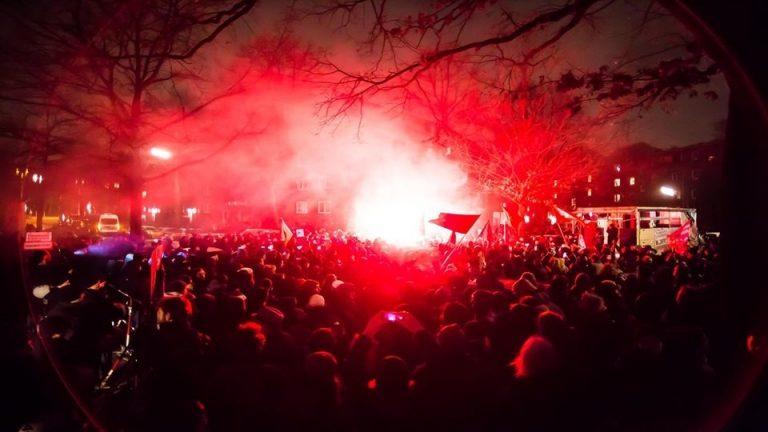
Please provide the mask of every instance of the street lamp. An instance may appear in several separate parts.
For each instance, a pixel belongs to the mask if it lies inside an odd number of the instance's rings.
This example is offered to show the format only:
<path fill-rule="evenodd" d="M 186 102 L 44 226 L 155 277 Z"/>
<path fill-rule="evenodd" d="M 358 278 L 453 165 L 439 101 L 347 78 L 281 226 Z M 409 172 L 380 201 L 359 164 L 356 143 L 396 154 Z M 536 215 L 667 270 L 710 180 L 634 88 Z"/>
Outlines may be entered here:
<path fill-rule="evenodd" d="M 32 181 L 33 183 L 42 184 L 43 180 L 43 176 L 44 175 L 35 173 L 33 174 L 32 175 Z"/>
<path fill-rule="evenodd" d="M 173 214 L 175 215 L 176 223 L 181 223 L 182 212 L 180 187 L 179 178 L 179 174 L 177 170 L 173 174 L 174 198 Z M 169 149 L 155 146 L 149 149 L 149 154 L 153 157 L 159 160 L 168 161 L 174 157 L 173 153 Z M 191 223 L 192 218 L 187 211 L 187 213 Z"/>
<path fill-rule="evenodd" d="M 172 152 L 169 150 L 165 148 L 159 147 L 152 147 L 149 151 L 150 155 L 158 159 L 164 160 L 168 160 L 172 158 L 173 156 Z"/>
<path fill-rule="evenodd" d="M 661 194 L 670 197 L 674 197 L 677 195 L 677 191 L 673 188 L 669 186 L 661 186 L 659 190 Z"/>

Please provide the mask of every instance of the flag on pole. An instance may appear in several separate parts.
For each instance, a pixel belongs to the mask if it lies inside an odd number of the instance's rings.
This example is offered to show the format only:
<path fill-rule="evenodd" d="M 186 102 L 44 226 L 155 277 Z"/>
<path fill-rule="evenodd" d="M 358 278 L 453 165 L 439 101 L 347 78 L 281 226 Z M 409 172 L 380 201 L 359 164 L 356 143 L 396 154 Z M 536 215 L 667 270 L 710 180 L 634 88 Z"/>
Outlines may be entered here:
<path fill-rule="evenodd" d="M 472 227 L 481 215 L 467 214 L 440 213 L 437 218 L 429 221 L 431 223 L 455 232 L 466 234 Z"/>
<path fill-rule="evenodd" d="M 597 229 L 596 224 L 592 221 L 584 224 L 582 231 L 582 237 L 586 248 L 595 249 L 597 245 Z"/>
<path fill-rule="evenodd" d="M 499 225 L 506 226 L 510 226 L 511 224 L 511 219 L 509 214 L 506 208 L 506 205 L 502 205 L 502 209 L 501 214 L 499 220 Z"/>
<path fill-rule="evenodd" d="M 281 219 L 281 240 L 286 244 L 288 244 L 293 237 L 293 233 L 289 227 L 283 219 Z"/>
<path fill-rule="evenodd" d="M 555 205 L 553 205 L 554 210 L 562 217 L 568 220 L 576 221 L 578 223 L 582 225 L 584 224 L 584 221 L 579 218 L 571 213 Z"/>
<path fill-rule="evenodd" d="M 157 284 L 157 274 L 160 268 L 162 260 L 164 253 L 164 248 L 163 243 L 159 243 L 153 250 L 151 254 L 149 262 L 150 264 L 150 276 L 149 297 L 150 301 L 154 300 L 156 286 Z"/>

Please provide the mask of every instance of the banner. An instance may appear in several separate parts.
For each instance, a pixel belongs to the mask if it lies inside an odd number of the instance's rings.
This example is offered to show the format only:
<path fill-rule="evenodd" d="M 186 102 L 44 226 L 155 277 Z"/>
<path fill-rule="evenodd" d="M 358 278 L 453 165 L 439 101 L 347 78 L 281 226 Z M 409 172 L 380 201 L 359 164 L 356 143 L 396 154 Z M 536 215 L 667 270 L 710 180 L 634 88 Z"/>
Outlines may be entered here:
<path fill-rule="evenodd" d="M 53 248 L 52 236 L 52 232 L 42 231 L 44 232 L 27 232 L 25 238 L 24 247 L 23 245 L 24 250 L 45 250 Z"/>
<path fill-rule="evenodd" d="M 667 236 L 668 244 L 669 246 L 675 253 L 682 254 L 686 253 L 688 249 L 688 245 L 691 233 L 692 226 L 690 220 L 689 220 L 679 228 Z"/>

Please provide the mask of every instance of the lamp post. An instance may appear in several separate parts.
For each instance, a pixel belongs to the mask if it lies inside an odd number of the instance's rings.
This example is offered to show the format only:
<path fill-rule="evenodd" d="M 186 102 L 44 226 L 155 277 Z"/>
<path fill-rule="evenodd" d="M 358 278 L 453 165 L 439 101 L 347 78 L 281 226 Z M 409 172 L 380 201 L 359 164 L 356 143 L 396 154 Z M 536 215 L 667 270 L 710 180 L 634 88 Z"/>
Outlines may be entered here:
<path fill-rule="evenodd" d="M 35 225 L 37 230 L 41 230 L 43 227 L 44 210 L 45 200 L 43 194 L 42 186 L 44 179 L 43 175 L 38 173 L 34 173 L 30 175 L 31 182 L 38 186 L 34 189 L 35 205 L 36 209 L 36 221 Z"/>
<path fill-rule="evenodd" d="M 660 187 L 659 192 L 663 195 L 669 197 L 673 197 L 677 196 L 678 192 L 672 187 L 665 185 Z"/>
<path fill-rule="evenodd" d="M 173 184 L 174 194 L 173 213 L 176 220 L 176 225 L 181 225 L 182 210 L 180 186 L 178 171 L 173 173 Z M 167 148 L 156 146 L 149 148 L 149 155 L 160 161 L 170 161 L 175 155 Z M 153 219 L 154 221 L 154 214 Z"/>

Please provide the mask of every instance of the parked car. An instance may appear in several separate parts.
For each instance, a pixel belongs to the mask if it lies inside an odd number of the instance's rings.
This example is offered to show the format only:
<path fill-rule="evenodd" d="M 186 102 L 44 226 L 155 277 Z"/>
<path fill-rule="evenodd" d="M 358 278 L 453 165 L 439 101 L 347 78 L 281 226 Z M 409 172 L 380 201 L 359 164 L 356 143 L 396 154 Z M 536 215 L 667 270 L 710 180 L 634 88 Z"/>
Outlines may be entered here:
<path fill-rule="evenodd" d="M 104 213 L 99 216 L 99 218 L 97 226 L 97 230 L 101 233 L 116 233 L 120 232 L 120 226 L 119 217 L 115 214 L 108 213 Z"/>

